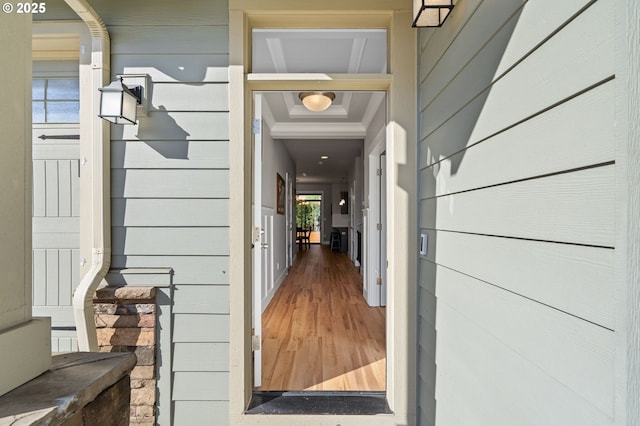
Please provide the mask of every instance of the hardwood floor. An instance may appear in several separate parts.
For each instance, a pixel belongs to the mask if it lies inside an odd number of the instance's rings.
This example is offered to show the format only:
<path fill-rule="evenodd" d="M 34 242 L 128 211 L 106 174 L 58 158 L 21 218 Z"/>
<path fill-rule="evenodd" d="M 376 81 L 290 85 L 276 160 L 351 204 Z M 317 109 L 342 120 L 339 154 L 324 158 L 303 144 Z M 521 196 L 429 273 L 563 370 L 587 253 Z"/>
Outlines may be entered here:
<path fill-rule="evenodd" d="M 367 305 L 362 294 L 362 278 L 345 253 L 330 252 L 328 246 L 312 245 L 310 249 L 299 251 L 295 263 L 263 315 L 262 362 L 263 377 L 261 390 L 384 390 L 386 382 L 385 308 L 372 308 Z"/>

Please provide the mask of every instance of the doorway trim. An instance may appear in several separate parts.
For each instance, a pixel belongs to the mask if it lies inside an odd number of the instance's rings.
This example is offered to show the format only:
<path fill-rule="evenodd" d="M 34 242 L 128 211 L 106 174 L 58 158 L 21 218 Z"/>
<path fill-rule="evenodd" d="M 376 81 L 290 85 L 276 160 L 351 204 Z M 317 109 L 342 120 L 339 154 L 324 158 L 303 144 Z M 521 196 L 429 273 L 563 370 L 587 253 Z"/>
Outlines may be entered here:
<path fill-rule="evenodd" d="M 243 425 L 345 424 L 374 426 L 379 425 L 415 424 L 416 410 L 416 275 L 417 189 L 416 168 L 417 160 L 416 61 L 417 57 L 416 34 L 411 28 L 411 3 L 394 0 L 327 0 L 320 5 L 284 0 L 229 0 L 230 167 L 230 226 L 230 419 L 232 424 Z M 387 400 L 393 413 L 375 416 L 269 415 L 244 415 L 252 394 L 251 309 L 251 122 L 252 90 L 379 90 L 387 92 L 388 193 L 387 208 L 389 228 L 387 249 L 389 289 L 387 312 Z M 251 31 L 253 27 L 271 28 L 387 28 L 389 40 L 388 50 L 390 74 L 362 75 L 292 74 L 251 74 Z"/>

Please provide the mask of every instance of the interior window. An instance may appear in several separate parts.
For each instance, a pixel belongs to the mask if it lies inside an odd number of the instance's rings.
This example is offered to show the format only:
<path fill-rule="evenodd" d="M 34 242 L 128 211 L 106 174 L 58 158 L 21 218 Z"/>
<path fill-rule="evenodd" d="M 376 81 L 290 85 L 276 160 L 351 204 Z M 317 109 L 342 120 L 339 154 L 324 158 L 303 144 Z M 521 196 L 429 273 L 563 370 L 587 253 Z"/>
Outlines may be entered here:
<path fill-rule="evenodd" d="M 32 119 L 33 123 L 60 123 L 79 122 L 79 84 L 78 79 L 33 79 L 32 84 Z"/>

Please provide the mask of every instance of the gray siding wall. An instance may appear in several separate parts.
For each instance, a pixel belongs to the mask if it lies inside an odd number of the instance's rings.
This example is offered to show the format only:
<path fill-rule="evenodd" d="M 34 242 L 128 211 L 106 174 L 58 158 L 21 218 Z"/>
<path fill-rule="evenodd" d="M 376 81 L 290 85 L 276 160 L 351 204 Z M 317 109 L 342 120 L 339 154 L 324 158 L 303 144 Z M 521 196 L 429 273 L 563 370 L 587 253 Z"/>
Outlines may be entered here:
<path fill-rule="evenodd" d="M 228 4 L 224 0 L 210 1 L 190 0 L 178 2 L 164 0 L 149 2 L 93 0 L 92 4 L 105 21 L 111 36 L 111 74 L 149 74 L 151 79 L 151 106 L 147 117 L 140 117 L 138 126 L 113 126 L 112 131 L 112 267 L 173 267 L 172 336 L 172 378 L 159 381 L 160 401 L 170 391 L 174 424 L 181 425 L 220 424 L 228 424 L 229 319 L 228 234 L 229 161 L 228 154 Z M 168 407 L 160 405 L 160 424 L 169 424 Z"/>
<path fill-rule="evenodd" d="M 614 419 L 614 290 L 613 286 L 615 177 L 614 150 L 614 0 L 572 1 L 472 0 L 459 2 L 443 28 L 420 30 L 419 113 L 419 228 L 429 235 L 429 252 L 419 259 L 419 424 L 611 424 Z"/>

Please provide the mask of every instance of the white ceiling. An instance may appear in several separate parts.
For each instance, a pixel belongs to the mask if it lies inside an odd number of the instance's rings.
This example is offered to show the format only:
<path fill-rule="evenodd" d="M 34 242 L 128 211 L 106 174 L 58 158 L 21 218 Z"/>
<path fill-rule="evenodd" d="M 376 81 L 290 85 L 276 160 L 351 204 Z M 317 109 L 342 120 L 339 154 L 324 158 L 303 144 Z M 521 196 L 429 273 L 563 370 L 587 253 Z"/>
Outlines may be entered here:
<path fill-rule="evenodd" d="M 288 91 L 284 92 L 263 92 L 263 122 L 269 127 L 273 140 L 282 140 L 296 164 L 298 183 L 338 182 L 346 180 L 347 171 L 353 164 L 354 158 L 360 154 L 367 129 L 376 112 L 384 106 L 384 92 L 336 92 L 336 99 L 325 112 L 311 112 L 304 107 L 298 97 L 299 92 Z M 253 73 L 339 73 L 358 74 L 387 73 L 386 31 L 381 29 L 301 30 L 264 29 L 253 31 Z M 326 160 L 321 159 L 322 154 L 328 156 Z"/>

